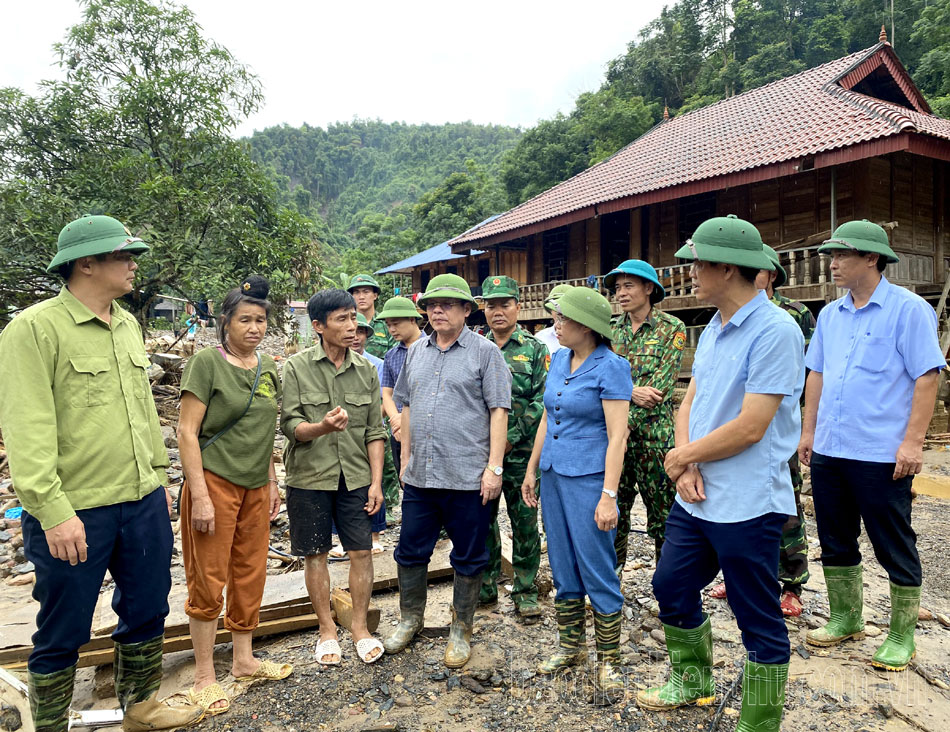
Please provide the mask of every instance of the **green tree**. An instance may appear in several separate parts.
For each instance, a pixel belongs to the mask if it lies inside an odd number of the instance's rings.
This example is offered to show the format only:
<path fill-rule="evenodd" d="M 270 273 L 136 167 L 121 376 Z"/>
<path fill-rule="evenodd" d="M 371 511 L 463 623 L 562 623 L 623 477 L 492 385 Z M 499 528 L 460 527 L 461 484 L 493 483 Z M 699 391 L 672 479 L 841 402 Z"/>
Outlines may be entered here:
<path fill-rule="evenodd" d="M 228 137 L 238 123 L 257 107 L 262 99 L 258 80 L 225 49 L 204 37 L 190 10 L 167 2 L 152 4 L 144 0 L 83 0 L 83 19 L 56 48 L 66 81 L 46 81 L 35 98 L 14 89 L 0 89 L 0 255 L 7 264 L 0 275 L 0 315 L 4 316 L 59 287 L 45 272 L 59 229 L 71 219 L 86 212 L 110 214 L 124 221 L 151 244 L 151 253 L 142 259 L 131 307 L 142 317 L 152 299 L 160 293 L 176 293 L 192 299 L 220 296 L 250 271 L 268 275 L 276 301 L 305 285 L 314 266 L 315 228 L 294 209 L 279 204 L 275 182 L 250 159 L 246 145 Z"/>

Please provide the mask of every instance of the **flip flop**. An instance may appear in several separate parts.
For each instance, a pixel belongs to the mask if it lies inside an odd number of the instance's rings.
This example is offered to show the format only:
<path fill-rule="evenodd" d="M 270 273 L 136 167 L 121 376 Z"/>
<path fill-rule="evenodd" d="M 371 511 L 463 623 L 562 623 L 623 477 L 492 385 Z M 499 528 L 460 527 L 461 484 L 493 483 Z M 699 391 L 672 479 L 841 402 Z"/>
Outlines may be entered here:
<path fill-rule="evenodd" d="M 188 698 L 191 703 L 200 707 L 204 710 L 206 716 L 215 716 L 228 711 L 230 707 L 230 701 L 228 695 L 218 683 L 215 682 L 196 692 L 192 687 L 188 692 Z M 213 709 L 211 705 L 224 700 L 226 705 Z"/>
<path fill-rule="evenodd" d="M 724 599 L 727 597 L 727 593 L 726 586 L 725 582 L 721 582 L 716 585 L 708 591 L 708 597 L 715 599 Z"/>
<path fill-rule="evenodd" d="M 317 643 L 314 653 L 315 659 L 321 666 L 337 666 L 341 665 L 342 652 L 338 640 L 334 638 Z M 337 655 L 337 660 L 328 662 L 321 659 L 328 655 Z"/>
<path fill-rule="evenodd" d="M 347 560 L 348 556 L 341 544 L 335 544 L 328 552 L 329 561 L 340 561 Z"/>
<path fill-rule="evenodd" d="M 384 655 L 384 646 L 379 640 L 373 637 L 361 639 L 355 643 L 357 654 L 364 663 L 369 664 L 376 662 Z M 380 652 L 374 657 L 370 657 L 368 653 L 377 648 Z"/>
<path fill-rule="evenodd" d="M 285 663 L 280 664 L 267 660 L 262 660 L 258 667 L 253 674 L 236 678 L 237 681 L 249 681 L 257 679 L 272 680 L 281 680 L 289 676 L 293 671 L 293 665 Z"/>
<path fill-rule="evenodd" d="M 383 546 L 380 542 L 373 542 L 372 547 L 371 553 L 374 555 L 382 554 L 385 550 Z"/>

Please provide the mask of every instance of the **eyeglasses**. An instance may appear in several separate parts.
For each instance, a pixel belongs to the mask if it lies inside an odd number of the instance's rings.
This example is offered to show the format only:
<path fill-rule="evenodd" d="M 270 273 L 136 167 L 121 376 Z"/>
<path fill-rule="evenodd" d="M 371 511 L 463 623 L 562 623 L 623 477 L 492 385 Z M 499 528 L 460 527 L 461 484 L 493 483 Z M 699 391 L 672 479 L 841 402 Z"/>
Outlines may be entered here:
<path fill-rule="evenodd" d="M 454 300 L 447 300 L 445 301 L 429 301 L 425 303 L 425 311 L 431 311 L 437 309 L 437 308 L 446 311 L 452 310 L 453 308 L 461 306 L 461 302 Z"/>
<path fill-rule="evenodd" d="M 562 325 L 566 323 L 566 322 L 570 322 L 570 319 L 563 316 L 559 314 L 553 314 L 554 325 Z"/>

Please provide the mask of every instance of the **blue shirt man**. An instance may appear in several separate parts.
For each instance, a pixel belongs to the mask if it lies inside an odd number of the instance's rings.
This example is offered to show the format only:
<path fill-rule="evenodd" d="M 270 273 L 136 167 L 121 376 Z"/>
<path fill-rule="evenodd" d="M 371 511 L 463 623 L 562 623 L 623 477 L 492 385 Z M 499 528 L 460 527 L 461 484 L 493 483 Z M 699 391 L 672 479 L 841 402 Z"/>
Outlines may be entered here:
<path fill-rule="evenodd" d="M 765 394 L 782 395 L 782 400 L 762 439 L 732 457 L 698 463 L 705 489 L 706 501 L 688 504 L 680 495 L 676 500 L 690 514 L 701 519 L 723 523 L 740 522 L 770 513 L 793 515 L 796 511 L 787 459 L 797 448 L 801 427 L 799 401 L 804 383 L 803 357 L 804 341 L 800 330 L 790 315 L 772 305 L 762 290 L 753 299 L 744 305 L 723 326 L 721 313 L 717 312 L 700 337 L 693 367 L 696 390 L 689 414 L 689 439 L 694 442 L 738 417 L 746 394 Z"/>

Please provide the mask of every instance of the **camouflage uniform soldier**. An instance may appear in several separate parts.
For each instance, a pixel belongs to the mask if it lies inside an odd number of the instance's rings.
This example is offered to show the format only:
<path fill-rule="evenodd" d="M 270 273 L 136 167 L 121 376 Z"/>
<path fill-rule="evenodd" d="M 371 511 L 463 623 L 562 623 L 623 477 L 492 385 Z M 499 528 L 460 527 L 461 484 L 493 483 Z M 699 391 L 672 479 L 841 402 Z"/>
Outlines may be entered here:
<path fill-rule="evenodd" d="M 629 360 L 634 384 L 628 423 L 630 431 L 618 493 L 618 507 L 621 517 L 616 534 L 617 572 L 621 572 L 626 560 L 631 511 L 638 491 L 645 505 L 648 521 L 647 532 L 655 541 L 655 555 L 658 560 L 664 538 L 665 523 L 675 495 L 675 486 L 664 470 L 664 457 L 674 443 L 672 393 L 678 375 L 686 340 L 684 323 L 677 318 L 653 307 L 665 297 L 665 292 L 652 266 L 640 260 L 626 260 L 604 277 L 605 287 L 613 290 L 623 313 L 612 321 L 614 351 Z"/>
<path fill-rule="evenodd" d="M 367 320 L 372 331 L 365 344 L 365 351 L 382 360 L 385 355 L 397 343 L 390 334 L 384 320 L 376 315 L 375 304 L 379 297 L 381 289 L 377 281 L 369 274 L 357 274 L 351 278 L 347 291 L 352 294 L 357 305 L 357 311 Z M 390 523 L 394 522 L 393 508 L 400 503 L 399 483 L 395 468 L 390 443 L 387 439 L 384 455 L 383 478 L 383 490 L 386 507 L 386 520 Z M 386 424 L 388 430 L 388 420 Z"/>
<path fill-rule="evenodd" d="M 486 318 L 491 329 L 487 339 L 498 344 L 512 375 L 512 400 L 509 415 L 506 454 L 503 467 L 503 491 L 513 534 L 512 550 L 513 580 L 512 598 L 518 613 L 526 623 L 536 622 L 540 615 L 537 592 L 534 582 L 540 563 L 540 543 L 537 508 L 527 507 L 521 496 L 521 488 L 543 407 L 542 401 L 548 362 L 548 351 L 546 346 L 516 324 L 520 308 L 518 284 L 513 278 L 493 275 L 482 283 L 482 297 L 486 302 Z M 497 599 L 496 579 L 500 572 L 501 558 L 500 532 L 497 519 L 498 501 L 492 507 L 492 519 L 487 542 L 490 555 L 489 568 L 485 573 L 479 599 L 481 603 L 494 603 Z"/>
<path fill-rule="evenodd" d="M 780 548 L 779 579 L 782 584 L 781 608 L 785 616 L 798 617 L 803 609 L 801 599 L 803 586 L 809 577 L 805 520 L 800 497 L 803 481 L 797 452 L 788 460 L 794 493 L 797 513 L 790 516 L 783 527 Z M 774 249 L 765 245 L 764 250 L 777 269 L 773 271 L 761 270 L 756 280 L 757 288 L 765 290 L 772 303 L 784 310 L 797 322 L 803 335 L 806 352 L 816 324 L 814 316 L 805 305 L 779 294 L 776 289 L 786 284 L 787 276 Z M 709 593 L 711 597 L 722 599 L 726 597 L 725 583 L 718 583 Z"/>

